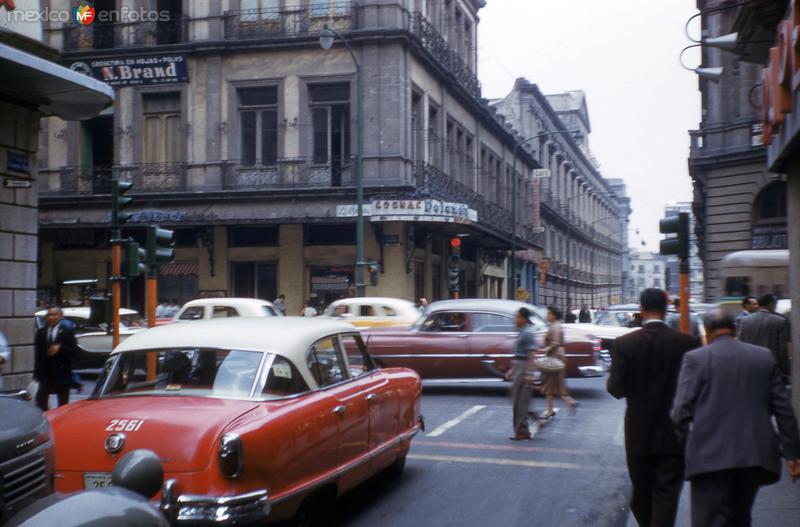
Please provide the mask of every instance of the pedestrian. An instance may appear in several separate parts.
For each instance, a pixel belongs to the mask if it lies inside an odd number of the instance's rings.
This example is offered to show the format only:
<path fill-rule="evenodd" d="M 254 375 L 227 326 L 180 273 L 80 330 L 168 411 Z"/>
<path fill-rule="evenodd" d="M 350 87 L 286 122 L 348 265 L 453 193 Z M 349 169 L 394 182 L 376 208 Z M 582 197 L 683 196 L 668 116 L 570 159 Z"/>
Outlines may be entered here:
<path fill-rule="evenodd" d="M 790 328 L 788 320 L 774 312 L 777 300 L 773 294 L 765 294 L 758 299 L 759 309 L 741 320 L 738 331 L 738 338 L 744 342 L 768 348 L 773 354 L 780 370 L 783 381 L 786 385 L 790 384 L 790 368 L 788 352 L 788 346 L 790 339 Z"/>
<path fill-rule="evenodd" d="M 39 384 L 36 399 L 37 406 L 45 412 L 48 408 L 48 401 L 51 393 L 55 393 L 57 397 L 59 406 L 69 404 L 69 391 L 73 382 L 72 373 L 72 358 L 77 350 L 77 344 L 74 332 L 69 326 L 60 323 L 63 315 L 62 309 L 58 306 L 50 306 L 45 317 L 46 325 L 37 330 L 35 337 L 34 378 Z"/>
<path fill-rule="evenodd" d="M 755 297 L 751 296 L 745 296 L 742 302 L 743 310 L 735 317 L 735 322 L 738 334 L 740 326 L 741 321 L 747 316 L 758 311 L 759 307 L 758 301 Z"/>
<path fill-rule="evenodd" d="M 515 441 L 531 439 L 530 424 L 531 413 L 529 408 L 533 384 L 533 363 L 535 356 L 535 337 L 533 325 L 530 320 L 531 312 L 528 308 L 522 307 L 517 312 L 515 319 L 515 325 L 519 331 L 515 345 L 511 368 L 506 375 L 507 380 L 511 380 L 512 420 L 514 435 L 508 438 Z"/>
<path fill-rule="evenodd" d="M 316 309 L 312 305 L 311 300 L 306 300 L 300 314 L 304 317 L 316 317 L 317 313 Z"/>
<path fill-rule="evenodd" d="M 160 302 L 156 308 L 155 313 L 156 318 L 166 318 L 165 314 L 168 307 L 168 303 L 165 299 L 161 299 Z"/>
<path fill-rule="evenodd" d="M 616 398 L 626 398 L 625 433 L 626 460 L 632 485 L 631 510 L 640 526 L 674 526 L 683 481 L 684 467 L 683 453 L 669 415 L 670 409 L 676 390 L 681 361 L 685 353 L 701 346 L 698 338 L 670 329 L 664 322 L 667 306 L 667 294 L 660 289 L 648 288 L 641 293 L 640 304 L 642 328 L 615 339 L 611 349 L 612 362 L 607 385 L 608 392 Z"/>
<path fill-rule="evenodd" d="M 420 310 L 424 310 L 428 305 L 429 303 L 426 297 L 421 297 L 418 301 L 417 305 Z"/>
<path fill-rule="evenodd" d="M 286 315 L 286 304 L 285 306 L 286 296 L 280 293 L 273 303 L 275 307 L 281 314 Z"/>
<path fill-rule="evenodd" d="M 676 297 L 673 301 L 673 305 L 675 309 L 675 313 L 670 313 L 666 319 L 667 325 L 672 329 L 679 331 L 681 330 L 681 305 L 680 298 Z M 689 320 L 690 334 L 701 339 L 701 340 L 705 337 L 700 318 L 696 313 L 689 313 Z"/>
<path fill-rule="evenodd" d="M 179 310 L 179 305 L 176 299 L 173 298 L 168 301 L 168 305 L 165 311 L 165 317 L 170 318 L 174 317 Z"/>
<path fill-rule="evenodd" d="M 591 323 L 592 319 L 591 313 L 586 304 L 584 304 L 579 312 L 578 319 L 579 323 Z"/>
<path fill-rule="evenodd" d="M 567 310 L 566 316 L 565 323 L 576 323 L 577 319 L 576 315 L 571 310 Z"/>
<path fill-rule="evenodd" d="M 571 410 L 575 411 L 577 404 L 567 391 L 565 383 L 565 369 L 558 372 L 542 372 L 542 390 L 546 397 L 547 407 L 545 413 L 540 416 L 541 419 L 552 419 L 555 415 L 553 403 L 556 395 L 560 396 Z M 549 357 L 553 357 L 565 362 L 566 358 L 563 330 L 561 323 L 563 315 L 557 307 L 549 306 L 547 312 L 548 330 L 545 336 L 544 347 L 538 351 Z"/>
<path fill-rule="evenodd" d="M 735 319 L 721 309 L 713 309 L 706 314 L 704 321 L 709 344 L 684 356 L 672 416 L 680 440 L 686 447 L 686 477 L 691 483 L 691 518 L 693 527 L 738 526 L 751 526 L 751 509 L 760 486 L 777 482 L 781 475 L 780 456 L 785 457 L 788 472 L 794 481 L 800 476 L 800 433 L 778 365 L 769 349 L 741 342 L 735 338 Z M 771 421 L 774 416 L 779 432 L 777 438 Z"/>

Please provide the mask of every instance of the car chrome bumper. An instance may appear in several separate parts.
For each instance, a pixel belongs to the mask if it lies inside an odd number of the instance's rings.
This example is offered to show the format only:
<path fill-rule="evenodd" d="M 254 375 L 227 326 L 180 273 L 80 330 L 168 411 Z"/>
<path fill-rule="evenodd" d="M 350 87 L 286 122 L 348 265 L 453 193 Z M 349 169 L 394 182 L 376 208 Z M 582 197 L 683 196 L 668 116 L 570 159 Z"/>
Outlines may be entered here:
<path fill-rule="evenodd" d="M 172 525 L 244 525 L 261 522 L 269 516 L 271 509 L 266 489 L 233 496 L 224 496 L 218 497 L 186 494 L 182 495 L 178 492 L 176 479 L 166 481 L 162 490 L 161 510 L 165 514 Z"/>
<path fill-rule="evenodd" d="M 582 366 L 577 368 L 582 377 L 597 377 L 605 375 L 606 369 L 601 366 Z"/>

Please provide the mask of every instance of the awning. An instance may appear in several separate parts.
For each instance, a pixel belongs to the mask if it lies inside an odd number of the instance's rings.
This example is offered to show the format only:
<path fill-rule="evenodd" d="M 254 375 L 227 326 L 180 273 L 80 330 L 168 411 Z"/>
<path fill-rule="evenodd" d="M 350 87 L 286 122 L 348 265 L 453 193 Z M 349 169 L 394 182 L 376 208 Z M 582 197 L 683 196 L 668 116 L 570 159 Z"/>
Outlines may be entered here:
<path fill-rule="evenodd" d="M 3 82 L 0 86 L 0 97 L 7 101 L 17 101 L 34 105 L 45 115 L 54 115 L 67 120 L 81 120 L 93 117 L 113 103 L 114 99 L 114 90 L 109 85 L 39 57 L 0 43 L 0 78 Z"/>
<path fill-rule="evenodd" d="M 197 263 L 191 262 L 174 262 L 170 263 L 162 264 L 159 269 L 159 276 L 180 276 L 197 275 L 199 268 Z"/>

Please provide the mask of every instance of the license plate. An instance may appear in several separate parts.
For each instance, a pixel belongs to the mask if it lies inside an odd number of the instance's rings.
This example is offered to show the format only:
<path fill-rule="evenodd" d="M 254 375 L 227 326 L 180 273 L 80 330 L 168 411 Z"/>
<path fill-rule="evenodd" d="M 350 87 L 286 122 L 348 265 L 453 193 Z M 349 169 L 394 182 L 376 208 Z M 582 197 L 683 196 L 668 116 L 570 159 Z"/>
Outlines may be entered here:
<path fill-rule="evenodd" d="M 84 473 L 83 477 L 84 479 L 84 488 L 88 490 L 93 489 L 97 489 L 110 487 L 112 485 L 111 481 L 112 481 L 111 473 L 105 472 L 98 473 Z"/>

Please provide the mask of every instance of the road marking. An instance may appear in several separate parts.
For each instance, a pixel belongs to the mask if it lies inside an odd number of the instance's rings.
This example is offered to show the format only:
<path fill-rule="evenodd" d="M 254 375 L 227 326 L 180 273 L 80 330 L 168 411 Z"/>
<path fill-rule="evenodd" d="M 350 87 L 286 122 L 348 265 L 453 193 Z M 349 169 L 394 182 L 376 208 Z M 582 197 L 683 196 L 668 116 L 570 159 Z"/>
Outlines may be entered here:
<path fill-rule="evenodd" d="M 467 463 L 472 464 L 487 464 L 507 466 L 517 466 L 531 468 L 549 468 L 573 470 L 600 469 L 602 468 L 569 463 L 523 460 L 496 458 L 432 455 L 409 454 L 408 458 L 413 460 L 443 462 Z"/>
<path fill-rule="evenodd" d="M 435 441 L 415 440 L 412 445 L 431 446 L 435 446 L 462 449 L 486 450 L 509 451 L 532 452 L 560 453 L 567 454 L 588 454 L 593 452 L 587 450 L 554 448 L 546 447 L 532 447 L 509 445 L 498 445 Z"/>
<path fill-rule="evenodd" d="M 475 405 L 460 415 L 446 422 L 426 435 L 428 437 L 437 437 L 442 435 L 442 434 L 478 412 L 487 407 L 484 405 Z"/>

